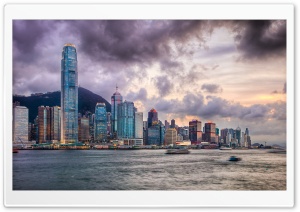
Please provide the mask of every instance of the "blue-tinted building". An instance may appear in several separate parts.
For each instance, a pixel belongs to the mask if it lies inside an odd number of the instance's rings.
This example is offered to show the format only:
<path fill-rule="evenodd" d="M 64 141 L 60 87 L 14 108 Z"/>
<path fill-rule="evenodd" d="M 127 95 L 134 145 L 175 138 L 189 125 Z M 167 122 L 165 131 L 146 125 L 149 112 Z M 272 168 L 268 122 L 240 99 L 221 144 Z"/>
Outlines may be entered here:
<path fill-rule="evenodd" d="M 116 87 L 116 91 L 111 98 L 111 129 L 113 136 L 113 137 L 117 137 L 115 136 L 118 130 L 118 105 L 123 102 L 123 97 L 121 95 L 118 91 L 118 87 Z"/>
<path fill-rule="evenodd" d="M 61 65 L 61 143 L 65 144 L 78 142 L 78 82 L 77 59 L 77 54 L 76 50 L 75 45 L 71 44 L 66 44 L 63 48 L 62 54 Z"/>
<path fill-rule="evenodd" d="M 99 142 L 101 142 L 106 141 L 107 137 L 107 116 L 106 107 L 105 103 L 97 103 L 96 106 L 95 110 L 94 125 L 94 141 Z"/>
<path fill-rule="evenodd" d="M 118 138 L 134 138 L 135 136 L 135 113 L 136 109 L 133 102 L 129 102 L 125 101 L 125 102 L 118 104 L 118 111 L 117 115 L 118 119 L 117 124 L 117 134 Z"/>

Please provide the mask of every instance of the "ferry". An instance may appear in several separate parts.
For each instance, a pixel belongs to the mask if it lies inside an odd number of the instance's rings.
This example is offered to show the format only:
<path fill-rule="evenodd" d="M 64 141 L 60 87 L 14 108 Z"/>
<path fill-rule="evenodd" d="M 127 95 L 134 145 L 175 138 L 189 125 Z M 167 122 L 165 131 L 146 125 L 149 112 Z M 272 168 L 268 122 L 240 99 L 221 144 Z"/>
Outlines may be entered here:
<path fill-rule="evenodd" d="M 232 148 L 228 147 L 221 147 L 220 150 L 232 150 Z"/>
<path fill-rule="evenodd" d="M 235 156 L 231 156 L 228 161 L 241 161 L 241 158 L 239 158 Z"/>
<path fill-rule="evenodd" d="M 187 149 L 168 149 L 165 154 L 188 154 L 191 152 Z"/>

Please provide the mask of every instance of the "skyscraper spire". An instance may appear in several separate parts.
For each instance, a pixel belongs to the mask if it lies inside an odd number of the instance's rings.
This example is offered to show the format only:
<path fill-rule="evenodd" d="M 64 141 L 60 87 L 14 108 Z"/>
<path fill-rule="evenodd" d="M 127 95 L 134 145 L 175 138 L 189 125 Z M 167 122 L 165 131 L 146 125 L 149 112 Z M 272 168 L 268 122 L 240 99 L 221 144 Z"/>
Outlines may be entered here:
<path fill-rule="evenodd" d="M 118 87 L 116 83 L 116 93 L 118 91 Z"/>

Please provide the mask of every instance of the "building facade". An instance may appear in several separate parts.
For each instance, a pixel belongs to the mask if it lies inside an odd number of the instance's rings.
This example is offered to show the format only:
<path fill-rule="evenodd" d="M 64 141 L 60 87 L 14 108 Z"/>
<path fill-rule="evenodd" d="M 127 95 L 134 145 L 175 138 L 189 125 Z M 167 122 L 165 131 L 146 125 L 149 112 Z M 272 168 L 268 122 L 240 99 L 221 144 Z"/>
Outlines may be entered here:
<path fill-rule="evenodd" d="M 152 126 L 152 125 L 156 125 L 158 122 L 158 115 L 157 111 L 153 108 L 148 112 L 148 120 L 147 118 L 148 124 L 148 128 Z"/>
<path fill-rule="evenodd" d="M 15 106 L 13 109 L 13 142 L 19 142 L 20 138 L 22 141 L 28 141 L 28 108 L 24 106 Z"/>
<path fill-rule="evenodd" d="M 105 142 L 107 139 L 107 120 L 106 107 L 105 103 L 97 103 L 95 108 L 94 127 L 94 141 L 97 142 Z"/>
<path fill-rule="evenodd" d="M 66 44 L 63 48 L 62 54 L 61 65 L 61 143 L 65 144 L 78 142 L 78 81 L 77 58 L 77 54 L 75 46 L 72 44 Z"/>
<path fill-rule="evenodd" d="M 118 117 L 117 126 L 117 135 L 118 139 L 127 138 L 134 138 L 135 136 L 135 122 L 134 117 L 136 108 L 134 107 L 134 103 L 132 102 L 125 101 L 125 102 L 118 104 L 118 114 L 117 112 Z"/>
<path fill-rule="evenodd" d="M 141 112 L 135 112 L 135 138 L 143 138 L 143 113 Z"/>
<path fill-rule="evenodd" d="M 170 128 L 166 130 L 165 137 L 165 145 L 175 145 L 177 140 L 177 132 L 175 128 Z"/>
<path fill-rule="evenodd" d="M 118 88 L 116 85 L 116 91 L 111 98 L 111 125 L 112 131 L 111 129 L 114 138 L 116 138 L 118 129 L 118 105 L 122 103 L 123 102 L 123 98 L 119 92 L 118 93 Z"/>
<path fill-rule="evenodd" d="M 195 120 L 193 120 L 189 122 L 189 138 L 192 144 L 199 144 L 202 140 L 202 130 L 201 121 Z"/>

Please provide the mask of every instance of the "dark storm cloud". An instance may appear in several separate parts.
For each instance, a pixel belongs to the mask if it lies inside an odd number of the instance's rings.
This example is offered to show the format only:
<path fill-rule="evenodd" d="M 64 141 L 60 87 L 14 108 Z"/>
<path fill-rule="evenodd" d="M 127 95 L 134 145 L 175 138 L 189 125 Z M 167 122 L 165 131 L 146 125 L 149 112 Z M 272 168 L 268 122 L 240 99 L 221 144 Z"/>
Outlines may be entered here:
<path fill-rule="evenodd" d="M 209 93 L 221 93 L 223 90 L 219 85 L 215 84 L 203 84 L 201 87 L 201 89 Z"/>
<path fill-rule="evenodd" d="M 155 85 L 157 88 L 159 92 L 161 98 L 162 97 L 163 97 L 167 95 L 172 92 L 173 87 L 174 87 L 172 82 L 169 80 L 168 76 L 164 75 L 166 76 L 161 76 L 157 77 L 154 79 L 155 83 Z"/>
<path fill-rule="evenodd" d="M 286 49 L 286 21 L 259 20 L 250 20 L 248 21 L 239 21 L 233 22 L 234 30 L 238 33 L 235 37 L 237 44 L 237 48 L 242 54 L 242 59 L 263 59 L 267 57 L 280 56 L 284 56 Z"/>

